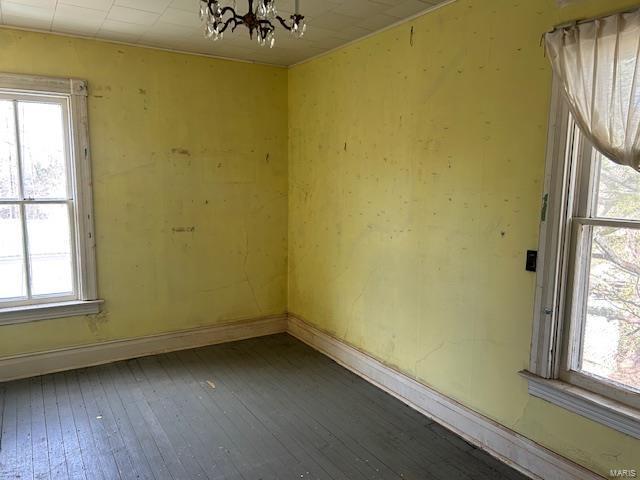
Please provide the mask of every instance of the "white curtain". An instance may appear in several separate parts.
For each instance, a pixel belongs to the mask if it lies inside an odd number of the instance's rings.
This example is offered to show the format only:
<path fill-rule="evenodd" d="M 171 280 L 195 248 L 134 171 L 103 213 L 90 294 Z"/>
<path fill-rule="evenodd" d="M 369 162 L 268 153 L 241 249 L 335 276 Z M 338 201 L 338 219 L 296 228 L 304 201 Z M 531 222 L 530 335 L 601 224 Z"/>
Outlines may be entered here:
<path fill-rule="evenodd" d="M 640 10 L 630 13 L 618 14 L 554 30 L 545 35 L 546 49 L 554 70 L 561 80 L 572 113 L 582 131 L 600 152 L 617 163 L 630 166 L 640 172 Z"/>

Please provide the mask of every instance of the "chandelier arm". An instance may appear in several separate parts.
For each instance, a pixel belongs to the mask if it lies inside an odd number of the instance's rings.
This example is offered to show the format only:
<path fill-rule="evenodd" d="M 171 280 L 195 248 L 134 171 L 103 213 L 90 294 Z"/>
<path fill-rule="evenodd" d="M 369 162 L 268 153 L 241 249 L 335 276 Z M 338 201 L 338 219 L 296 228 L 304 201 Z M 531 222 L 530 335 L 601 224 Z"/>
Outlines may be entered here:
<path fill-rule="evenodd" d="M 234 31 L 238 24 L 238 22 L 237 18 L 233 17 L 231 17 L 225 22 L 223 26 L 219 31 L 219 33 L 222 33 L 227 29 L 231 22 L 234 22 L 234 26 L 232 27 L 232 31 Z"/>
<path fill-rule="evenodd" d="M 291 31 L 292 29 L 292 27 L 288 26 L 283 18 L 279 16 L 276 16 L 277 19 L 286 30 Z"/>
<path fill-rule="evenodd" d="M 227 13 L 231 11 L 232 17 L 227 20 L 220 31 L 220 33 L 224 32 L 232 20 L 236 22 L 235 26 L 233 27 L 232 32 L 237 26 L 238 19 L 242 23 L 241 17 L 239 16 L 231 6 L 227 6 L 222 8 L 220 12 L 220 20 Z M 208 9 L 213 16 L 212 6 L 213 2 L 208 2 Z"/>
<path fill-rule="evenodd" d="M 266 25 L 268 26 L 270 30 L 275 30 L 275 28 L 271 21 L 264 19 L 260 20 L 258 20 L 258 22 L 262 27 L 262 25 Z"/>
<path fill-rule="evenodd" d="M 221 16 L 226 15 L 224 14 L 230 11 L 233 15 L 235 17 L 237 17 L 238 16 L 234 9 L 230 6 L 226 6 L 221 9 Z"/>

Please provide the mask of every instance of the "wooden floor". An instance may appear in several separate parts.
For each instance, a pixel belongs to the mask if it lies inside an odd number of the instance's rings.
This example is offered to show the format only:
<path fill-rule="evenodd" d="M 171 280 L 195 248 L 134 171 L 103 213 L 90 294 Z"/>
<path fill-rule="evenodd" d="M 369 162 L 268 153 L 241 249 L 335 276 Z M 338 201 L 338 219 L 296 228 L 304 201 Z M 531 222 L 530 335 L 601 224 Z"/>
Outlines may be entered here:
<path fill-rule="evenodd" d="M 1 440 L 0 447 L 0 479 L 248 479 L 333 479 L 352 480 L 375 479 L 520 479 L 524 477 L 288 335 L 284 334 L 138 359 L 13 382 L 0 384 Z"/>

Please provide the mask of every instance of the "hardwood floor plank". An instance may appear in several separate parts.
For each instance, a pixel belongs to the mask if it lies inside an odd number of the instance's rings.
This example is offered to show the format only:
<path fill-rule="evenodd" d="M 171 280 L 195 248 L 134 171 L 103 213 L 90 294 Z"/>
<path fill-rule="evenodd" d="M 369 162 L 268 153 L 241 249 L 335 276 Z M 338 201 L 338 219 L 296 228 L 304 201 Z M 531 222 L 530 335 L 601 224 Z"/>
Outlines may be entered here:
<path fill-rule="evenodd" d="M 165 365 L 169 374 L 175 376 L 179 372 L 183 372 L 183 379 L 176 378 L 177 384 L 188 390 L 193 401 L 190 407 L 208 426 L 208 434 L 212 445 L 216 446 L 223 457 L 224 462 L 223 466 L 228 475 L 236 473 L 241 474 L 253 468 L 256 458 L 251 455 L 255 452 L 246 448 L 245 439 L 240 436 L 236 428 L 228 417 L 230 413 L 216 401 L 215 394 L 210 397 L 211 386 L 202 378 L 209 378 L 208 374 L 202 376 L 192 370 L 194 365 L 186 364 L 173 355 L 169 354 L 172 359 L 171 364 L 174 366 L 168 366 L 164 360 Z M 274 472 L 267 472 L 267 476 L 272 476 Z"/>
<path fill-rule="evenodd" d="M 102 423 L 107 431 L 111 441 L 112 449 L 121 452 L 122 456 L 126 457 L 125 464 L 128 469 L 126 474 L 120 474 L 125 478 L 149 480 L 156 479 L 143 452 L 140 443 L 133 430 L 118 396 L 111 383 L 107 381 L 103 382 L 100 374 L 104 367 L 98 366 L 87 371 L 97 405 L 101 412 Z"/>
<path fill-rule="evenodd" d="M 22 480 L 33 480 L 33 450 L 31 426 L 31 412 L 30 383 L 29 379 L 16 381 L 17 399 L 17 473 Z"/>
<path fill-rule="evenodd" d="M 97 440 L 97 444 L 102 446 L 105 451 L 106 457 L 115 460 L 118 475 L 122 480 L 134 479 L 138 477 L 139 473 L 133 463 L 118 431 L 114 423 L 112 413 L 104 398 L 100 393 L 94 377 L 91 372 L 95 369 L 81 369 L 77 371 L 77 376 L 89 423 L 94 436 Z"/>
<path fill-rule="evenodd" d="M 76 425 L 68 392 L 65 375 L 61 373 L 58 373 L 44 377 L 51 380 L 54 391 L 50 394 L 52 398 L 48 398 L 48 403 L 55 402 L 57 407 L 61 428 L 62 442 L 64 453 L 65 462 L 70 479 L 75 480 L 87 480 L 87 476 L 85 476 L 85 464 L 83 457 L 87 456 L 89 445 L 85 445 L 81 447 L 79 436 L 82 430 L 76 427 Z M 99 468 L 96 463 L 86 462 L 88 472 L 92 474 L 92 478 L 102 478 Z M 93 466 L 97 466 L 97 471 Z"/>
<path fill-rule="evenodd" d="M 314 373 L 300 377 L 298 385 L 292 384 L 290 388 L 297 389 L 298 396 L 304 396 L 307 414 L 315 417 L 334 432 L 340 432 L 347 443 L 357 446 L 358 450 L 369 462 L 373 461 L 402 478 L 423 478 L 425 474 L 435 478 L 457 478 L 456 472 L 447 467 L 446 475 L 442 473 L 444 463 L 441 457 L 431 458 L 429 465 L 418 463 L 408 455 L 405 450 L 395 451 L 391 446 L 392 432 L 388 425 L 378 423 L 375 415 L 362 415 L 367 409 L 366 405 L 349 400 L 350 392 L 331 382 L 325 381 L 320 382 Z M 294 354 L 290 353 L 285 357 L 280 351 L 271 349 L 264 345 L 250 349 L 243 345 L 243 354 L 254 355 L 276 367 L 280 374 L 290 376 L 296 362 L 301 360 Z M 342 402 L 336 405 L 335 398 L 342 398 Z M 325 413 L 328 409 L 332 412 L 330 416 Z M 318 389 L 317 385 L 322 385 L 323 389 Z M 314 393 L 309 396 L 309 391 Z"/>
<path fill-rule="evenodd" d="M 155 417 L 165 430 L 178 458 L 188 474 L 188 478 L 201 479 L 212 479 L 206 472 L 213 462 L 201 441 L 194 432 L 192 427 L 173 403 L 168 394 L 172 388 L 167 381 L 163 380 L 144 370 L 140 363 L 141 359 L 136 359 L 125 363 L 136 381 Z"/>
<path fill-rule="evenodd" d="M 317 431 L 326 436 L 327 441 L 336 447 L 342 456 L 344 461 L 352 466 L 350 475 L 357 477 L 362 476 L 366 478 L 396 478 L 397 475 L 371 455 L 366 452 L 358 445 L 351 442 L 346 442 L 340 431 L 334 431 L 327 427 L 326 423 L 310 416 L 306 405 L 309 401 L 305 396 L 308 392 L 302 391 L 302 396 L 297 395 L 295 390 L 289 391 L 290 386 L 282 373 L 274 370 L 268 362 L 261 358 L 239 352 L 237 345 L 229 345 L 227 349 L 215 353 L 226 358 L 232 358 L 237 365 L 239 370 L 248 371 L 256 371 L 264 381 L 270 377 L 272 388 L 287 391 L 287 397 L 293 400 L 289 408 L 298 412 L 298 416 L 303 422 L 309 420 Z M 298 388 L 297 384 L 294 388 Z"/>
<path fill-rule="evenodd" d="M 256 475 L 260 477 L 279 478 L 298 478 L 310 469 L 300 464 L 298 460 L 264 427 L 251 411 L 246 409 L 230 392 L 218 388 L 212 389 L 210 385 L 206 383 L 215 373 L 224 368 L 220 363 L 215 366 L 215 372 L 203 367 L 205 365 L 200 358 L 187 352 L 186 356 L 182 358 L 186 367 L 193 377 L 201 392 L 209 401 L 203 404 L 212 417 L 216 419 L 222 429 L 232 440 L 235 447 L 242 453 L 243 463 L 238 466 L 242 475 L 252 478 Z"/>
<path fill-rule="evenodd" d="M 294 363 L 307 371 L 316 372 L 322 378 L 317 381 L 333 383 L 340 380 L 346 371 L 353 377 L 344 391 L 353 401 L 346 404 L 359 404 L 362 396 L 369 398 L 371 393 L 381 393 L 383 401 L 387 396 L 387 404 L 375 402 L 367 402 L 363 408 L 371 410 L 370 418 L 379 423 L 383 423 L 385 428 L 391 428 L 396 432 L 392 437 L 394 444 L 401 446 L 404 453 L 419 461 L 424 457 L 425 451 L 419 447 L 425 443 L 430 445 L 429 453 L 434 453 L 438 456 L 431 461 L 446 460 L 447 465 L 455 465 L 456 469 L 474 478 L 485 479 L 495 478 L 494 464 L 491 456 L 453 434 L 440 425 L 423 417 L 417 411 L 413 413 L 427 421 L 417 423 L 418 427 L 407 431 L 400 429 L 393 423 L 389 423 L 394 417 L 394 412 L 400 411 L 411 412 L 411 409 L 400 408 L 401 402 L 369 384 L 326 357 L 310 349 L 294 339 L 282 341 L 308 359 L 306 361 L 300 358 Z M 281 346 L 278 351 L 282 358 L 290 362 L 293 357 Z M 486 460 L 482 465 L 474 461 L 478 458 Z M 270 341 L 277 341 L 282 339 L 270 336 Z M 389 408 L 394 402 L 398 404 L 395 408 Z M 449 471 L 447 475 L 454 475 Z M 406 422 L 399 421 L 401 425 Z"/>
<path fill-rule="evenodd" d="M 0 436 L 0 478 L 14 479 L 19 475 L 17 467 L 17 390 L 14 383 L 4 385 L 2 424 Z"/>
<path fill-rule="evenodd" d="M 392 420 L 394 411 L 399 410 L 400 405 L 394 405 L 394 401 L 388 401 L 386 406 L 382 407 L 373 402 L 364 402 L 364 396 L 358 394 L 368 390 L 377 390 L 357 376 L 343 391 L 343 398 L 351 400 L 343 403 L 350 417 L 355 419 L 362 417 L 373 420 L 365 423 L 363 427 L 371 432 L 371 438 L 387 438 L 390 442 L 389 446 L 393 448 L 401 447 L 402 453 L 413 466 L 421 465 L 425 455 L 430 459 L 430 466 L 437 465 L 437 472 L 427 472 L 434 476 L 443 475 L 455 478 L 456 470 L 464 474 L 463 477 L 471 476 L 480 480 L 493 478 L 492 468 L 483 465 L 474 464 L 472 472 L 467 467 L 471 459 L 468 453 L 473 447 L 454 435 L 438 435 L 432 428 L 445 430 L 439 425 L 430 421 L 412 423 L 416 426 L 407 430 L 407 422 L 400 422 L 401 428 Z M 303 368 L 312 384 L 320 383 L 334 386 L 340 390 L 343 384 L 337 380 L 331 360 L 326 361 L 316 358 L 298 343 L 293 343 L 295 354 L 282 347 L 274 350 L 278 352 L 281 361 L 293 368 Z M 425 443 L 430 444 L 430 449 L 426 452 L 419 446 Z M 456 440 L 455 448 L 451 449 L 449 439 Z M 399 400 L 393 399 L 399 404 Z"/>
<path fill-rule="evenodd" d="M 354 401 L 346 404 L 362 405 L 362 408 L 371 410 L 370 418 L 395 432 L 392 437 L 395 444 L 402 445 L 403 452 L 420 461 L 426 453 L 419 446 L 426 442 L 431 445 L 430 453 L 436 453 L 439 457 L 430 459 L 435 463 L 445 458 L 459 470 L 478 479 L 494 478 L 495 472 L 489 455 L 482 451 L 473 458 L 484 458 L 488 462 L 478 465 L 469 454 L 478 449 L 451 433 L 438 424 L 428 419 L 411 409 L 401 408 L 401 402 L 369 384 L 331 360 L 305 346 L 291 337 L 275 336 L 268 338 L 269 345 L 277 341 L 279 354 L 283 359 L 308 372 L 317 373 L 321 378 L 317 381 L 334 383 L 343 381 L 347 374 L 351 377 L 345 385 L 344 393 Z M 406 430 L 406 423 L 402 421 L 402 417 L 395 417 L 399 425 L 405 425 L 401 430 L 393 421 L 395 412 L 412 412 L 417 417 L 416 428 Z M 383 402 L 371 402 L 361 403 L 363 398 L 370 398 L 376 393 L 381 395 Z M 297 351 L 300 357 L 291 355 L 287 348 Z M 395 402 L 397 403 L 396 408 L 389 408 Z M 449 449 L 452 443 L 457 449 Z M 291 358 L 297 358 L 294 363 Z M 422 416 L 423 422 L 419 421 Z"/>
<path fill-rule="evenodd" d="M 34 476 L 35 480 L 46 480 L 50 479 L 50 464 L 48 438 L 46 419 L 44 411 L 44 401 L 42 387 L 42 377 L 34 377 L 29 380 L 30 390 L 31 418 L 32 452 L 32 456 Z M 52 458 L 52 466 L 56 467 L 56 460 L 65 460 Z"/>
<path fill-rule="evenodd" d="M 341 383 L 347 389 L 352 389 L 366 400 L 368 405 L 384 410 L 386 419 L 405 426 L 412 423 L 420 430 L 422 425 L 435 423 L 430 419 L 410 408 L 406 408 L 406 405 L 396 398 L 378 388 L 374 388 L 360 377 L 337 363 L 328 357 L 313 349 L 289 335 L 275 335 L 264 338 L 264 344 L 270 349 L 276 350 L 295 368 L 301 373 L 309 369 L 328 379 Z M 255 341 L 260 339 L 249 339 L 246 346 L 253 346 Z M 294 362 L 288 357 L 289 353 L 295 355 L 296 361 Z"/>
<path fill-rule="evenodd" d="M 64 374 L 67 390 L 80 445 L 82 449 L 82 457 L 86 469 L 88 480 L 93 480 L 93 478 L 99 478 L 107 480 L 114 478 L 119 479 L 120 477 L 117 466 L 108 445 L 100 435 L 94 434 L 89 416 L 81 390 L 76 371 L 64 372 Z"/>
<path fill-rule="evenodd" d="M 211 376 L 206 370 L 202 371 L 202 363 L 197 360 L 192 364 L 198 366 L 190 372 L 191 376 L 191 383 L 196 389 L 196 395 L 203 400 L 202 405 L 207 411 L 211 419 L 215 420 L 241 453 L 243 459 L 251 460 L 240 467 L 242 475 L 246 477 L 250 471 L 249 478 L 298 478 L 303 474 L 308 473 L 313 478 L 309 468 L 300 464 L 255 417 L 250 411 L 245 408 L 228 391 L 217 389 L 213 389 L 205 382 Z M 178 362 L 181 367 L 178 371 L 184 371 L 182 364 Z"/>
<path fill-rule="evenodd" d="M 346 458 L 350 459 L 359 470 L 368 478 L 375 478 L 392 479 L 397 478 L 418 479 L 415 473 L 406 468 L 396 471 L 378 457 L 372 449 L 365 448 L 358 440 L 361 434 L 353 431 L 354 419 L 347 416 L 341 411 L 341 407 L 336 400 L 340 398 L 340 393 L 335 391 L 327 392 L 324 384 L 321 388 L 314 384 L 309 388 L 310 383 L 306 379 L 297 376 L 293 377 L 292 372 L 286 364 L 278 364 L 279 359 L 271 353 L 264 354 L 253 350 L 249 351 L 240 346 L 235 346 L 240 349 L 238 361 L 244 361 L 243 368 L 248 369 L 254 368 L 248 359 L 252 359 L 253 365 L 260 365 L 262 375 L 271 375 L 274 383 L 278 384 L 289 392 L 295 406 L 299 411 L 301 417 L 309 417 L 336 436 L 345 448 Z M 332 405 L 323 404 L 319 401 L 325 394 L 332 395 L 334 401 Z"/>
<path fill-rule="evenodd" d="M 131 453 L 133 462 L 142 470 L 143 478 L 168 479 L 173 478 L 144 420 L 135 403 L 124 400 L 119 386 L 114 382 L 112 365 L 103 365 L 96 368 L 115 419 L 117 425 L 121 433 L 126 447 Z"/>
<path fill-rule="evenodd" d="M 157 357 L 154 367 L 160 375 L 165 374 L 173 384 L 172 397 L 176 405 L 194 428 L 206 451 L 208 456 L 212 461 L 209 466 L 208 475 L 212 478 L 225 478 L 240 474 L 237 464 L 241 456 L 234 443 L 221 426 L 218 419 L 205 408 L 206 397 L 200 386 L 189 374 L 188 370 L 182 367 L 169 354 Z M 223 412 L 215 412 L 221 417 Z"/>
<path fill-rule="evenodd" d="M 54 480 L 64 480 L 69 479 L 69 475 L 66 460 L 62 430 L 59 415 L 57 400 L 55 389 L 54 376 L 42 376 L 40 384 L 42 400 L 43 416 L 45 424 L 45 432 L 47 443 L 48 463 L 48 467 L 50 471 L 50 477 Z"/>
<path fill-rule="evenodd" d="M 326 473 L 327 478 L 338 479 L 345 479 L 349 478 L 327 459 L 324 454 L 330 445 L 321 438 L 316 436 L 312 430 L 300 428 L 301 423 L 292 416 L 290 408 L 271 392 L 266 392 L 262 389 L 254 388 L 258 382 L 253 378 L 247 379 L 232 375 L 224 369 L 217 368 L 211 372 L 211 377 L 215 379 L 216 388 L 226 388 L 232 391 L 237 400 L 261 420 L 265 425 L 296 458 L 303 457 L 306 462 L 314 463 Z M 178 356 L 183 357 L 190 354 L 188 352 L 178 352 Z"/>
<path fill-rule="evenodd" d="M 146 400 L 142 391 L 137 381 L 124 361 L 109 366 L 110 370 L 114 370 L 111 374 L 118 389 L 119 394 L 123 400 L 128 404 L 128 409 L 132 410 L 134 416 L 137 409 L 145 426 L 156 445 L 169 472 L 171 477 L 176 480 L 191 478 L 187 472 L 173 446 L 169 437 L 174 431 L 173 427 L 165 431 L 165 430 L 149 404 Z"/>

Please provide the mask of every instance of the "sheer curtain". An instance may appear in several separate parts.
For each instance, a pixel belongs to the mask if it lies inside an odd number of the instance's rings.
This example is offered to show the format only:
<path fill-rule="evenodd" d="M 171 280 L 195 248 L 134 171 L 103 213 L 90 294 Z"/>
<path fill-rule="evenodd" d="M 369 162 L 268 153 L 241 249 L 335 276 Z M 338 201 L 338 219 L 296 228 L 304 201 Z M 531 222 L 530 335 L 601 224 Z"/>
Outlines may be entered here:
<path fill-rule="evenodd" d="M 546 49 L 556 75 L 561 79 L 571 111 L 582 131 L 600 152 L 618 164 L 629 165 L 640 172 L 640 10 L 629 13 L 622 13 L 554 30 L 545 35 Z"/>

